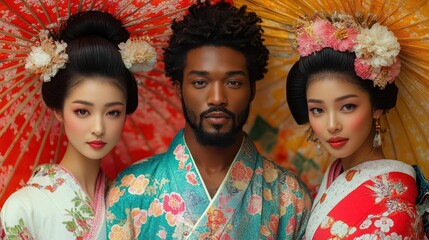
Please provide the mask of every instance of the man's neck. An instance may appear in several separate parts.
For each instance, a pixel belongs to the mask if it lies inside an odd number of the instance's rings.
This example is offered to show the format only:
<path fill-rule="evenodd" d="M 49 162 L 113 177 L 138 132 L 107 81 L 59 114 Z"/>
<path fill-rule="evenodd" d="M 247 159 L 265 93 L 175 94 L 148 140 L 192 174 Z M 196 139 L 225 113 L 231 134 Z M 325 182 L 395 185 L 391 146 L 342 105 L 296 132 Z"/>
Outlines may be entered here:
<path fill-rule="evenodd" d="M 189 149 L 195 162 L 200 170 L 204 168 L 205 169 L 211 171 L 221 170 L 227 168 L 227 170 L 234 159 L 240 148 L 244 137 L 243 133 L 238 134 L 234 141 L 230 145 L 226 146 L 215 146 L 203 145 L 198 142 L 195 133 L 193 129 L 189 127 L 185 127 L 184 136 L 187 146 Z"/>
<path fill-rule="evenodd" d="M 193 129 L 189 127 L 185 127 L 184 137 L 187 145 L 192 155 L 194 161 L 198 169 L 211 196 L 213 197 L 226 175 L 233 161 L 241 146 L 244 136 L 241 132 L 229 146 L 209 146 L 200 144 L 197 139 Z"/>

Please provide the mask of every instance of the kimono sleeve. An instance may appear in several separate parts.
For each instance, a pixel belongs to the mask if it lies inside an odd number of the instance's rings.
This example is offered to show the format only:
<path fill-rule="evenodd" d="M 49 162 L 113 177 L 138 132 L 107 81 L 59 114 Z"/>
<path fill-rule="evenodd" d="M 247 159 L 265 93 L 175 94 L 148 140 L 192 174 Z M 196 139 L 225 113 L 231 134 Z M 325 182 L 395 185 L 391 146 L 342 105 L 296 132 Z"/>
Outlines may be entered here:
<path fill-rule="evenodd" d="M 108 209 L 106 218 L 107 226 L 107 233 L 108 239 L 131 239 L 133 235 L 132 228 L 132 224 L 131 207 L 130 200 L 131 202 L 133 197 L 128 191 L 128 187 L 121 184 L 124 180 L 123 175 L 119 175 L 108 192 L 106 205 Z"/>
<path fill-rule="evenodd" d="M 312 203 L 312 199 L 310 195 L 308 190 L 305 185 L 301 180 L 291 173 L 287 173 L 285 177 L 286 180 L 282 187 L 280 204 L 281 206 L 281 216 L 279 220 L 279 234 L 278 234 L 281 239 L 303 239 L 306 229 L 307 223 L 309 219 L 311 210 Z"/>
<path fill-rule="evenodd" d="M 371 210 L 371 215 L 364 220 L 360 226 L 356 226 L 356 231 L 353 237 L 361 237 L 365 238 L 368 237 L 372 238 L 378 236 L 382 238 L 394 238 L 400 236 L 406 239 L 422 239 L 421 236 L 422 232 L 418 223 L 421 220 L 418 220 L 419 217 L 417 213 L 409 208 L 409 211 L 394 211 L 389 214 L 386 212 L 386 208 L 383 204 L 379 204 Z M 402 200 L 403 199 L 396 199 L 395 204 L 404 206 L 413 204 Z"/>
<path fill-rule="evenodd" d="M 35 216 L 34 212 L 35 208 L 34 202 L 37 202 L 38 200 L 34 198 L 34 194 L 31 194 L 33 189 L 29 188 L 25 188 L 16 192 L 9 197 L 3 206 L 0 215 L 0 228 L 1 232 L 0 235 L 2 239 L 35 239 L 35 235 L 34 231 L 38 227 L 33 225 L 36 223 L 32 220 L 31 216 Z"/>

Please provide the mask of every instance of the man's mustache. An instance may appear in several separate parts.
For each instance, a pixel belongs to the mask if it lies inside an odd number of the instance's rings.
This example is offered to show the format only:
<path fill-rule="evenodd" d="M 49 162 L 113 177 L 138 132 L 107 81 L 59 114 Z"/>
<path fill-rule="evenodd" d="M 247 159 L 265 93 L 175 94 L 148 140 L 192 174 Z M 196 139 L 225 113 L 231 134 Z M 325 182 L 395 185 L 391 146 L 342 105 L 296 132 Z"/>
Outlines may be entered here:
<path fill-rule="evenodd" d="M 200 116 L 201 120 L 203 118 L 207 115 L 213 112 L 222 112 L 228 115 L 233 119 L 235 118 L 235 117 L 234 113 L 230 111 L 224 107 L 220 106 L 221 107 L 211 107 L 207 110 L 201 113 Z"/>

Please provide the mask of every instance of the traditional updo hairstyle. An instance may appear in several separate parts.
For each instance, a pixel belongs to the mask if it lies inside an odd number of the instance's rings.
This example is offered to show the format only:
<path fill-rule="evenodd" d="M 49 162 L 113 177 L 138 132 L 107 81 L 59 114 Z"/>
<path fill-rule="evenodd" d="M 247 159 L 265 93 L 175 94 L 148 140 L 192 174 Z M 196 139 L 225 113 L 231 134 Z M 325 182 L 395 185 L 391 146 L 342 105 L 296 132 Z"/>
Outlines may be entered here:
<path fill-rule="evenodd" d="M 133 113 L 136 109 L 138 104 L 137 85 L 134 76 L 125 66 L 118 48 L 118 44 L 122 42 L 126 42 L 130 36 L 129 32 L 122 26 L 122 22 L 116 19 L 108 13 L 97 11 L 88 11 L 71 16 L 66 23 L 59 35 L 59 39 L 67 43 L 66 51 L 68 55 L 68 60 L 64 69 L 60 69 L 56 75 L 48 82 L 44 82 L 42 86 L 42 92 L 43 98 L 48 107 L 58 111 L 63 109 L 65 99 L 72 88 L 80 83 L 83 77 L 96 77 L 94 76 L 106 77 L 108 81 L 118 87 L 123 93 L 126 98 L 126 114 Z"/>
<path fill-rule="evenodd" d="M 183 71 L 186 65 L 186 55 L 190 50 L 205 46 L 228 47 L 240 52 L 245 56 L 247 63 L 247 67 L 249 74 L 249 79 L 252 83 L 263 78 L 264 75 L 267 71 L 266 67 L 268 59 L 269 51 L 263 44 L 262 34 L 263 30 L 259 23 L 262 21 L 254 12 L 246 12 L 246 6 L 237 8 L 228 3 L 221 1 L 215 4 L 211 4 L 209 0 L 202 2 L 200 1 L 189 8 L 189 13 L 180 21 L 174 20 L 171 27 L 173 32 L 169 41 L 169 45 L 164 52 L 164 59 L 166 74 L 175 83 L 176 81 L 182 84 L 183 78 Z"/>
<path fill-rule="evenodd" d="M 345 52 L 337 51 L 331 48 L 325 48 L 320 51 L 305 57 L 301 57 L 292 67 L 288 75 L 286 87 L 287 101 L 291 112 L 296 122 L 301 125 L 309 122 L 308 109 L 306 93 L 308 87 L 311 82 L 311 76 L 320 73 L 341 73 L 350 76 L 350 82 L 357 85 L 362 89 L 369 93 L 373 109 L 389 110 L 395 106 L 397 97 L 398 89 L 395 83 L 387 84 L 384 90 L 374 87 L 372 80 L 364 80 L 357 76 L 354 67 L 354 63 L 356 56 L 354 52 Z"/>

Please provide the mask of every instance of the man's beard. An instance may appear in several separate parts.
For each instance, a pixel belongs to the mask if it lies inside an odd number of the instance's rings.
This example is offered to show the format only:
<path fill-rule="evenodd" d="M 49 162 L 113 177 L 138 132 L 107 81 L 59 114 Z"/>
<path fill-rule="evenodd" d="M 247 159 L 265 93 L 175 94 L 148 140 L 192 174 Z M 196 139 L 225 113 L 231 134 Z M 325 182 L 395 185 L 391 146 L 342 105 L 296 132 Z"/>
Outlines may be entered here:
<path fill-rule="evenodd" d="M 219 107 L 211 107 L 207 110 L 201 113 L 199 117 L 200 120 L 198 125 L 196 121 L 197 117 L 195 113 L 188 110 L 182 96 L 182 106 L 184 114 L 186 121 L 189 125 L 194 131 L 196 136 L 197 142 L 205 146 L 225 147 L 231 145 L 235 141 L 238 134 L 242 132 L 243 127 L 246 122 L 247 121 L 250 109 L 250 101 L 245 110 L 239 113 L 237 119 L 234 113 L 221 106 Z M 203 128 L 203 122 L 204 116 L 212 112 L 222 112 L 228 115 L 233 121 L 232 127 L 229 131 L 224 133 L 220 132 L 222 125 L 212 125 L 217 131 L 213 133 L 205 132 Z"/>

